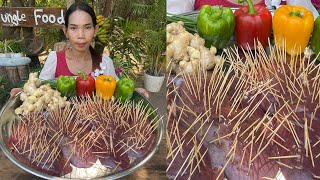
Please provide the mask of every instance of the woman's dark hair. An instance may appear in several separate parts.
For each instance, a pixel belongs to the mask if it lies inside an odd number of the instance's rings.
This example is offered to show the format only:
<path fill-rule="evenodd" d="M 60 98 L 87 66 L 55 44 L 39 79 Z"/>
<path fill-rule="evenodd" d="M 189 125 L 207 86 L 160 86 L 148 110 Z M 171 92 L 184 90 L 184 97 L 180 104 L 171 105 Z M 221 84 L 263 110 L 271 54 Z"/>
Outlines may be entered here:
<path fill-rule="evenodd" d="M 77 10 L 80 10 L 85 12 L 89 14 L 92 20 L 94 28 L 97 24 L 96 17 L 94 10 L 87 4 L 83 2 L 79 2 L 71 5 L 67 10 L 65 14 L 64 21 L 65 19 L 65 27 L 68 28 L 69 22 L 69 18 L 71 14 Z M 89 48 L 91 53 L 92 61 L 92 65 L 94 69 L 99 68 L 99 67 L 101 60 L 101 56 L 91 45 Z"/>

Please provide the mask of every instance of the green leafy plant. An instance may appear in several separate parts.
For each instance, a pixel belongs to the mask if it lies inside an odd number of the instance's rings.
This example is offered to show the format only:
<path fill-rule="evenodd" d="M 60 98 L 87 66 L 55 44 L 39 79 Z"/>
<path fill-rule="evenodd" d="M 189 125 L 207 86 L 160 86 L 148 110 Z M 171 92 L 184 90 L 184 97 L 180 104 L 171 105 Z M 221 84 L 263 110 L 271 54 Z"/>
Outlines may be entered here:
<path fill-rule="evenodd" d="M 11 89 L 13 88 L 13 85 L 9 82 L 7 77 L 3 74 L 0 74 L 0 108 L 2 108 L 2 107 L 9 98 Z"/>
<path fill-rule="evenodd" d="M 146 15 L 146 20 L 145 24 L 147 24 L 144 33 L 144 46 L 145 50 L 144 51 L 146 56 L 145 66 L 146 64 L 146 70 L 150 75 L 159 76 L 162 72 L 164 68 L 165 61 L 165 57 L 164 55 L 166 48 L 166 8 L 165 1 L 159 0 L 154 0 L 150 6 L 149 10 Z"/>
<path fill-rule="evenodd" d="M 136 74 L 131 69 L 137 64 L 133 61 L 141 62 L 141 55 L 143 52 L 143 42 L 141 30 L 141 25 L 139 22 L 128 19 L 124 19 L 120 17 L 116 17 L 118 18 L 114 18 L 112 22 L 113 26 L 112 30 L 108 39 L 108 44 L 106 45 L 109 51 L 111 58 L 120 65 L 123 70 L 128 72 L 127 74 L 131 73 L 134 75 Z"/>
<path fill-rule="evenodd" d="M 16 53 L 25 53 L 26 49 L 25 50 L 24 44 L 22 40 L 8 40 L 8 48 L 9 48 L 11 52 Z"/>
<path fill-rule="evenodd" d="M 5 41 L 0 41 L 0 53 L 8 53 L 9 49 L 8 47 L 8 43 L 7 40 L 3 40 Z"/>
<path fill-rule="evenodd" d="M 0 53 L 5 53 L 5 49 L 4 42 L 2 41 L 0 41 Z"/>
<path fill-rule="evenodd" d="M 155 31 L 151 30 L 147 31 L 145 35 L 146 39 L 145 46 L 145 53 L 147 57 L 146 62 L 146 70 L 148 74 L 156 76 L 160 76 L 163 71 L 165 64 L 165 57 L 164 53 L 166 48 L 165 40 L 166 42 L 166 33 L 165 29 L 161 29 L 163 30 Z"/>

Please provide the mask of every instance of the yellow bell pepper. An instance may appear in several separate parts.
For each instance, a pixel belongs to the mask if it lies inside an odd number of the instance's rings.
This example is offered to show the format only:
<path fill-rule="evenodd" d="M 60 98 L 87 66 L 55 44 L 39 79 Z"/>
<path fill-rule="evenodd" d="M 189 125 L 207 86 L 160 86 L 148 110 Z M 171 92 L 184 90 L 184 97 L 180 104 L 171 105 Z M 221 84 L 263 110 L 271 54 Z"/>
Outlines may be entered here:
<path fill-rule="evenodd" d="M 97 96 L 98 96 L 104 99 L 105 100 L 110 100 L 114 93 L 116 86 L 116 79 L 114 77 L 106 75 L 101 75 L 97 77 L 95 83 L 96 92 Z"/>
<path fill-rule="evenodd" d="M 273 23 L 272 23 L 275 40 L 275 43 L 278 47 L 283 48 L 285 44 L 285 49 L 288 54 L 292 56 L 298 55 L 302 53 L 307 46 L 313 29 L 314 23 L 314 18 L 312 12 L 300 6 L 296 6 L 284 5 L 277 9 L 274 14 L 273 19 Z"/>

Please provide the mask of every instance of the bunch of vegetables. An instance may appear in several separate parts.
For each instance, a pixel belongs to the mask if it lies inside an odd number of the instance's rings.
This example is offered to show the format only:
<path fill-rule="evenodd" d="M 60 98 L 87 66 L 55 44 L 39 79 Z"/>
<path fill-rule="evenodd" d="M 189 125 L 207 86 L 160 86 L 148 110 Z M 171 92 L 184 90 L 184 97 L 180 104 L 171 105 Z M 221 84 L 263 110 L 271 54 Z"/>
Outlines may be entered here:
<path fill-rule="evenodd" d="M 78 97 L 82 97 L 87 95 L 92 96 L 95 91 L 98 96 L 105 100 L 110 100 L 114 96 L 118 101 L 124 102 L 130 99 L 132 95 L 135 88 L 135 82 L 128 78 L 121 78 L 117 83 L 115 78 L 111 76 L 107 75 L 102 75 L 98 76 L 95 80 L 90 74 L 86 75 L 81 71 L 79 71 L 78 74 L 79 75 L 76 79 L 72 76 L 60 76 L 57 81 L 57 88 L 61 95 L 67 97 L 71 97 L 77 95 Z"/>
<path fill-rule="evenodd" d="M 242 6 L 233 13 L 232 13 L 231 9 L 224 7 L 203 5 L 198 14 L 197 20 L 193 17 L 188 17 L 181 15 L 172 15 L 168 16 L 169 22 L 176 22 L 181 21 L 187 24 L 186 30 L 193 33 L 198 32 L 201 38 L 205 39 L 205 46 L 209 48 L 212 46 L 219 50 L 225 48 L 225 47 L 233 35 L 235 35 L 235 39 L 238 46 L 246 50 L 252 50 L 256 48 L 259 41 L 264 48 L 268 46 L 271 33 L 273 29 L 273 32 L 276 46 L 280 48 L 284 47 L 287 53 L 292 56 L 300 55 L 308 45 L 310 39 L 311 37 L 311 48 L 317 55 L 320 51 L 320 19 L 318 19 L 314 22 L 313 14 L 305 8 L 300 6 L 283 5 L 276 10 L 273 17 L 268 9 L 260 5 L 253 5 L 252 0 L 238 0 L 239 3 L 247 2 L 247 6 Z"/>
<path fill-rule="evenodd" d="M 100 97 L 105 100 L 110 100 L 114 96 L 119 101 L 124 103 L 132 98 L 135 87 L 135 83 L 132 79 L 126 78 L 122 78 L 117 83 L 115 78 L 111 76 L 103 75 L 98 76 L 96 80 L 89 74 L 85 75 L 82 71 L 78 71 L 79 76 L 76 78 L 72 76 L 60 76 L 56 82 L 52 80 L 49 84 L 48 81 L 41 82 L 38 78 L 38 73 L 30 73 L 29 79 L 23 88 L 23 92 L 21 93 L 20 98 L 23 102 L 23 104 L 15 110 L 15 114 L 27 114 L 35 110 L 52 110 L 56 108 L 62 108 L 69 104 L 68 98 L 75 96 L 81 97 L 88 96 L 93 96 L 96 89 L 96 94 Z M 51 86 L 56 87 L 57 90 L 52 89 Z"/>

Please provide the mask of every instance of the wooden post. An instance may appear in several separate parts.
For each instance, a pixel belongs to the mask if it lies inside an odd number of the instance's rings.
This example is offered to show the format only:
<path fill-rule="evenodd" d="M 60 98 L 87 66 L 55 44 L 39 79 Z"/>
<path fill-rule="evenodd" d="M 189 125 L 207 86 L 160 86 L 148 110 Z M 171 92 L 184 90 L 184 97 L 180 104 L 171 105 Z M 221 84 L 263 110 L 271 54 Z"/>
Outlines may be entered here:
<path fill-rule="evenodd" d="M 22 65 L 24 66 L 19 66 L 17 67 L 19 76 L 20 77 L 20 81 L 26 81 L 28 80 L 29 72 L 29 66 L 27 65 Z"/>
<path fill-rule="evenodd" d="M 6 70 L 8 75 L 8 78 L 12 85 L 17 86 L 19 85 L 20 80 L 19 75 L 17 69 L 17 67 L 15 66 L 11 66 L 9 67 L 5 67 Z"/>
<path fill-rule="evenodd" d="M 5 68 L 6 67 L 0 66 L 0 75 L 5 76 L 7 75 Z"/>

